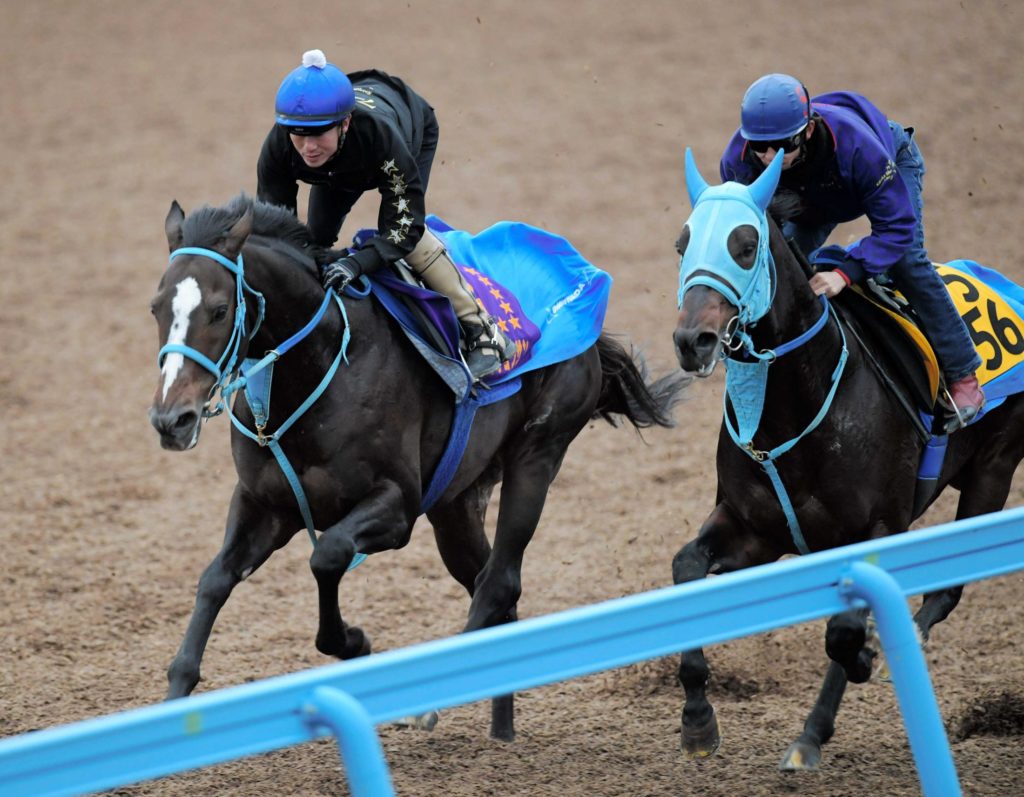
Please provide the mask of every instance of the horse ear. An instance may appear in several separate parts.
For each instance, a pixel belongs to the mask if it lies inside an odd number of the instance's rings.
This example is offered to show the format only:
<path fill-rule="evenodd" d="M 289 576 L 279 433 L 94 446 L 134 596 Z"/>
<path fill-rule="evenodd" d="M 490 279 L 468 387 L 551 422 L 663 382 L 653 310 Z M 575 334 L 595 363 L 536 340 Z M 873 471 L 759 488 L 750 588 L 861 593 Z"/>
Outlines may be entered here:
<path fill-rule="evenodd" d="M 185 215 L 183 210 L 176 200 L 173 200 L 165 221 L 165 230 L 169 246 L 169 250 L 172 252 L 181 247 L 182 239 L 183 241 L 182 226 Z"/>
<path fill-rule="evenodd" d="M 253 225 L 253 210 L 250 205 L 240 218 L 225 235 L 221 242 L 224 253 L 230 259 L 235 259 L 238 255 L 252 231 Z"/>
<path fill-rule="evenodd" d="M 685 153 L 685 169 L 686 183 L 691 206 L 695 205 L 699 197 L 708 187 L 708 185 L 699 172 L 692 154 L 691 148 L 687 147 Z"/>
<path fill-rule="evenodd" d="M 777 187 L 780 178 L 785 152 L 780 149 L 776 154 L 771 163 L 749 188 L 751 197 L 763 213 L 766 210 Z"/>

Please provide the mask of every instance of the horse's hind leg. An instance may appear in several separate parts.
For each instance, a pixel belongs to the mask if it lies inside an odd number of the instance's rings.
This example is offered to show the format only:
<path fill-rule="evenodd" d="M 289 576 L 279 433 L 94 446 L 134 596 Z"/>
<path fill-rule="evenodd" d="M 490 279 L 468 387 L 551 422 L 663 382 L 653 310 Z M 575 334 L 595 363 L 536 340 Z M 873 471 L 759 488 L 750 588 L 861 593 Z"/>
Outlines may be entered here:
<path fill-rule="evenodd" d="M 679 584 L 704 578 L 710 572 L 728 572 L 775 560 L 779 556 L 778 552 L 766 548 L 763 542 L 745 533 L 741 525 L 726 505 L 719 504 L 702 526 L 697 537 L 682 548 L 675 556 L 672 563 L 673 583 Z M 714 708 L 707 699 L 706 690 L 710 672 L 702 648 L 682 652 L 677 678 L 685 691 L 685 701 L 682 713 L 681 743 L 683 751 L 691 757 L 703 757 L 711 755 L 718 749 L 721 740 L 719 727 Z"/>
<path fill-rule="evenodd" d="M 276 550 L 285 544 L 291 535 L 283 532 L 276 519 L 247 501 L 237 486 L 229 510 L 225 536 L 222 548 L 204 571 L 199 581 L 194 608 L 184 638 L 174 659 L 169 667 L 167 699 L 182 697 L 191 693 L 200 678 L 200 662 L 217 616 L 235 586 L 259 567 Z"/>
<path fill-rule="evenodd" d="M 961 491 L 955 519 L 960 520 L 1002 510 L 1009 495 L 1016 466 L 1024 455 L 1024 449 L 1017 434 L 1004 434 L 1001 439 L 1001 444 L 984 450 L 983 462 L 980 457 L 964 467 L 956 479 Z M 914 617 L 923 641 L 928 641 L 932 627 L 946 618 L 958 604 L 963 592 L 961 585 L 925 594 L 920 608 Z"/>

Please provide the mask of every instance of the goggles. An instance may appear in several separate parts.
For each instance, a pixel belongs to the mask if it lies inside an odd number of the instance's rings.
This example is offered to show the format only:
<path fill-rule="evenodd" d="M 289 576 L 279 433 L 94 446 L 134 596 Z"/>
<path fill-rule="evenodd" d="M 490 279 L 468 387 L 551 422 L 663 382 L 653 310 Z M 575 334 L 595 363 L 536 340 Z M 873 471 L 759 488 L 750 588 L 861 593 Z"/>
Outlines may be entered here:
<path fill-rule="evenodd" d="M 747 140 L 747 146 L 755 153 L 762 154 L 766 152 L 770 149 L 776 151 L 782 151 L 786 153 L 790 153 L 799 149 L 803 144 L 805 135 L 806 127 L 790 137 L 785 139 L 768 141 L 758 140 Z"/>

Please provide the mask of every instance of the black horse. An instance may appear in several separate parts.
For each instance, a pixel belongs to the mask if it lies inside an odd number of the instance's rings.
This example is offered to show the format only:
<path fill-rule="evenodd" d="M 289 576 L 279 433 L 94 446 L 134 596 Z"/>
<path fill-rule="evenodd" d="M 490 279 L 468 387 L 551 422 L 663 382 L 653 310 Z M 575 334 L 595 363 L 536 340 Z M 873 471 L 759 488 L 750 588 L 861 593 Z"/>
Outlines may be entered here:
<path fill-rule="evenodd" d="M 673 558 L 673 581 L 679 583 L 771 562 L 786 554 L 827 549 L 905 531 L 915 518 L 915 482 L 924 439 L 871 363 L 856 331 L 838 322 L 834 309 L 808 287 L 808 268 L 793 254 L 774 218 L 765 212 L 777 186 L 781 157 L 749 188 L 733 183 L 708 187 L 687 151 L 687 185 L 694 211 L 680 234 L 680 309 L 674 340 L 681 368 L 706 377 L 720 358 L 726 362 L 730 408 L 723 420 L 717 452 L 717 504 L 694 538 Z M 935 495 L 948 484 L 960 490 L 957 519 L 1003 509 L 1016 467 L 1024 455 L 1024 402 L 1013 395 L 968 428 L 951 436 Z M 847 681 L 864 682 L 871 676 L 874 652 L 867 645 L 867 611 L 850 611 L 831 618 L 826 629 L 826 650 L 831 660 L 823 687 L 798 739 L 789 747 L 780 765 L 782 769 L 814 769 L 819 765 L 822 746 L 834 733 L 834 721 Z M 683 653 L 678 675 L 686 694 L 682 720 L 684 750 L 695 757 L 713 754 L 720 742 L 717 719 L 705 693 L 709 670 L 701 649 Z M 915 619 L 923 637 L 959 603 L 962 586 L 926 594 Z"/>
<path fill-rule="evenodd" d="M 175 201 L 164 222 L 172 256 L 151 306 L 160 334 L 162 373 L 149 415 L 164 448 L 181 451 L 195 446 L 212 395 L 237 375 L 234 364 L 249 351 L 261 357 L 327 307 L 313 331 L 277 362 L 268 416 L 278 423 L 293 416 L 324 381 L 347 335 L 347 361 L 314 402 L 278 442 L 301 486 L 314 527 L 323 530 L 309 560 L 319 591 L 318 650 L 345 660 L 370 653 L 370 639 L 358 628 L 343 622 L 338 605 L 339 582 L 355 557 L 406 546 L 421 507 L 425 484 L 444 453 L 453 417 L 453 396 L 376 300 L 326 299 L 315 265 L 331 255 L 313 248 L 306 228 L 285 211 L 242 196 L 219 208 L 203 207 L 187 217 Z M 637 428 L 672 425 L 671 411 L 688 379 L 679 372 L 648 383 L 643 362 L 603 333 L 595 344 L 575 358 L 525 374 L 518 394 L 479 409 L 458 470 L 428 514 L 445 567 L 472 597 L 466 631 L 515 621 L 522 557 L 538 523 L 550 485 L 572 440 L 591 418 L 623 416 Z M 294 490 L 275 456 L 261 443 L 250 405 L 238 399 L 233 408 L 232 450 L 238 478 L 228 513 L 223 546 L 199 580 L 195 607 L 180 649 L 168 670 L 169 698 L 188 695 L 200 679 L 200 661 L 217 615 L 232 590 L 306 524 Z M 512 695 L 494 700 L 491 733 L 499 739 L 514 737 Z M 485 512 L 492 489 L 500 480 L 503 484 L 493 548 L 484 533 Z"/>

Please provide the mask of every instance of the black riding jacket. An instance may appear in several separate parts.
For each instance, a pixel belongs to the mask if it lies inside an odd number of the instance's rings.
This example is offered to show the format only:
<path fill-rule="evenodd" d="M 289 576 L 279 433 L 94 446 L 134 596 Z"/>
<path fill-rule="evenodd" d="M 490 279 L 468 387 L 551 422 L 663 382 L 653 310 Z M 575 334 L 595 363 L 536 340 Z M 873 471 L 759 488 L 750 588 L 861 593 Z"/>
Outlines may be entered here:
<path fill-rule="evenodd" d="M 258 199 L 297 211 L 298 181 L 316 185 L 325 185 L 338 192 L 345 215 L 363 192 L 374 189 L 380 192 L 382 199 L 378 215 L 378 235 L 353 256 L 364 272 L 368 273 L 409 254 L 422 236 L 424 227 L 424 190 L 416 160 L 422 146 L 425 119 L 433 113 L 428 103 L 399 79 L 377 70 L 356 71 L 349 75 L 355 89 L 356 101 L 348 131 L 337 153 L 323 165 L 315 168 L 307 166 L 292 144 L 286 127 L 276 124 L 266 137 L 258 161 Z M 315 241 L 319 245 L 332 246 L 334 241 Z"/>

